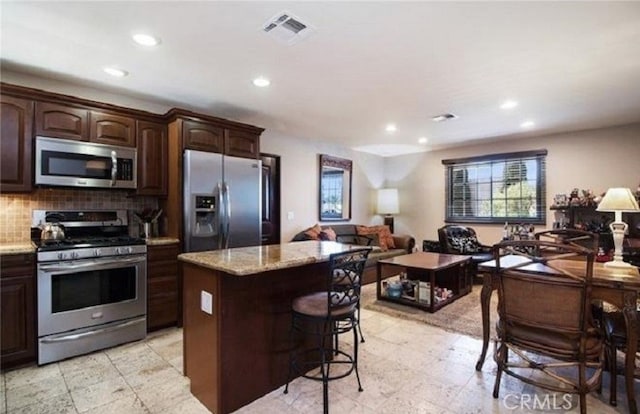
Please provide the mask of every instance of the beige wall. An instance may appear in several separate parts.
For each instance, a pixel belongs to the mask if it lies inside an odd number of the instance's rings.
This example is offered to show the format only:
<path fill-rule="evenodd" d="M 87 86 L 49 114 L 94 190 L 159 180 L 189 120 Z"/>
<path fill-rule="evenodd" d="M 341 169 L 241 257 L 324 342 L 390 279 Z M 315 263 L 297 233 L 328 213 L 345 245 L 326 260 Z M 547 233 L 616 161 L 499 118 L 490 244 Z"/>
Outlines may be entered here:
<path fill-rule="evenodd" d="M 319 222 L 318 198 L 319 194 L 319 154 L 325 154 L 353 160 L 352 195 L 352 218 L 348 223 L 365 224 L 381 223 L 383 218 L 374 215 L 374 199 L 375 189 L 381 187 L 384 181 L 384 158 L 321 142 L 283 136 L 266 130 L 261 137 L 261 151 L 281 156 L 281 241 L 289 241 L 298 232 Z M 288 212 L 293 212 L 293 220 L 288 219 Z"/>
<path fill-rule="evenodd" d="M 569 193 L 573 188 L 592 189 L 597 195 L 610 187 L 628 187 L 635 190 L 640 183 L 640 124 L 625 126 L 529 138 L 513 139 L 496 143 L 488 143 L 385 159 L 386 184 L 399 187 L 401 213 L 396 218 L 397 231 L 407 231 L 415 236 L 418 244 L 424 239 L 437 239 L 437 228 L 444 226 L 445 186 L 445 172 L 441 160 L 497 153 L 542 149 L 547 149 L 547 228 L 551 228 L 555 216 L 548 209 L 555 194 Z M 491 244 L 501 238 L 502 225 L 479 225 L 472 225 L 478 231 L 480 240 L 486 244 Z"/>

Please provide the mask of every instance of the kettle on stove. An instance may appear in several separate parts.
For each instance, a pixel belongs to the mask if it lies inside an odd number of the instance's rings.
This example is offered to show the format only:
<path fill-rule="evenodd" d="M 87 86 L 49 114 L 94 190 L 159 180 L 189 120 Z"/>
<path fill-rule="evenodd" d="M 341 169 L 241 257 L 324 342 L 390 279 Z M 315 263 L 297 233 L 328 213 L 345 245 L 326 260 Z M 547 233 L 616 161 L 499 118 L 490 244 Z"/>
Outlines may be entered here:
<path fill-rule="evenodd" d="M 64 227 L 58 223 L 45 223 L 41 228 L 41 240 L 46 241 L 57 240 L 61 240 L 65 239 Z"/>

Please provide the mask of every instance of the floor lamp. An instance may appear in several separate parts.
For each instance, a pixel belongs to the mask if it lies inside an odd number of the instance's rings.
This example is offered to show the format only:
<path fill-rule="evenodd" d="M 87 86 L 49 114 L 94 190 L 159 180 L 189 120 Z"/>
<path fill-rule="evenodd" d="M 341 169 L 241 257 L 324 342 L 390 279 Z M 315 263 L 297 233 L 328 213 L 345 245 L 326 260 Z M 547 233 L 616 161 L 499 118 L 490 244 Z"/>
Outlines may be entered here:
<path fill-rule="evenodd" d="M 622 212 L 629 212 L 636 213 L 640 212 L 640 208 L 631 190 L 627 188 L 609 188 L 604 197 L 597 207 L 597 211 L 610 212 L 615 212 L 615 219 L 610 225 L 613 236 L 615 250 L 614 251 L 614 260 L 605 263 L 605 267 L 631 267 L 629 263 L 623 262 L 622 257 L 622 251 L 624 235 L 628 227 L 626 223 L 622 221 Z"/>
<path fill-rule="evenodd" d="M 386 189 L 379 189 L 377 195 L 377 213 L 383 215 L 384 215 L 384 224 L 389 226 L 391 234 L 394 232 L 394 219 L 392 215 L 399 213 L 398 190 L 394 188 L 388 188 Z"/>

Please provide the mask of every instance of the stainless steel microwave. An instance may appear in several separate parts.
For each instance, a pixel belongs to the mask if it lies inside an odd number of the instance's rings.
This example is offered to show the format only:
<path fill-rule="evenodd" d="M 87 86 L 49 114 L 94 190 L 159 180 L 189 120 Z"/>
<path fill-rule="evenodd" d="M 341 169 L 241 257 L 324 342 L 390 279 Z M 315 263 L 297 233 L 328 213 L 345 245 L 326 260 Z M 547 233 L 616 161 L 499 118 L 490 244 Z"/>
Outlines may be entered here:
<path fill-rule="evenodd" d="M 137 153 L 135 148 L 117 146 L 37 136 L 35 154 L 35 184 L 74 187 L 135 189 L 137 185 Z"/>

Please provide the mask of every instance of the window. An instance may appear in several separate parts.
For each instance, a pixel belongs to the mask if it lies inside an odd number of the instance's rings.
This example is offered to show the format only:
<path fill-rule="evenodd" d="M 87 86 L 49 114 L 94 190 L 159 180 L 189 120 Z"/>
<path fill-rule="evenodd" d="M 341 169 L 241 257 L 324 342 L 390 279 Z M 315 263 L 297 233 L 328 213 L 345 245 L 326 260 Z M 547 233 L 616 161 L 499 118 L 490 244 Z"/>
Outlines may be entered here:
<path fill-rule="evenodd" d="M 545 186 L 545 168 L 546 150 L 499 154 L 461 159 L 443 160 L 446 170 L 446 222 L 495 223 L 513 222 L 539 224 L 545 224 L 546 203 Z"/>
<path fill-rule="evenodd" d="M 344 171 L 340 170 L 333 170 L 329 171 L 323 171 L 322 175 L 321 202 L 321 210 L 324 218 L 341 218 L 342 216 Z"/>

